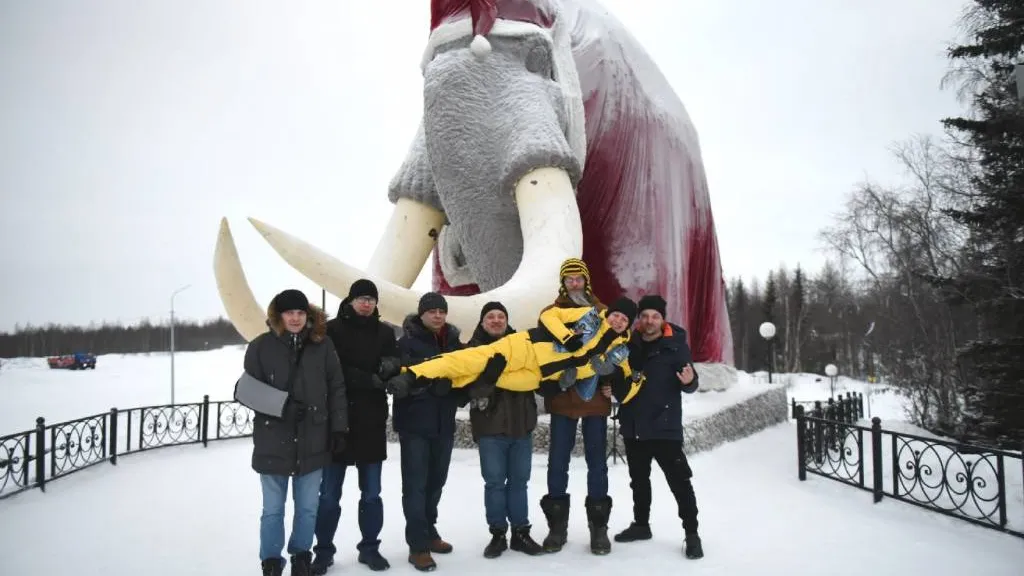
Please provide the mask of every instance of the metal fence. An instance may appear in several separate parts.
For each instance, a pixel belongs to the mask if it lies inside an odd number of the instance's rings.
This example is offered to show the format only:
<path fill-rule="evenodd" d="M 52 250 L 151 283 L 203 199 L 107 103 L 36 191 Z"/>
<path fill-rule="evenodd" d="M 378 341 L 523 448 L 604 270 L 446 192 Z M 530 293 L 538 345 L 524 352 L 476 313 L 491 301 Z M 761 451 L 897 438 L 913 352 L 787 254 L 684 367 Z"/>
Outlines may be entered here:
<path fill-rule="evenodd" d="M 791 418 L 796 419 L 797 406 L 802 406 L 806 414 L 809 409 L 812 415 L 832 420 L 837 420 L 849 423 L 853 423 L 865 416 L 864 397 L 862 393 L 848 392 L 845 396 L 841 395 L 835 397 L 831 397 L 826 401 L 799 401 L 791 398 Z"/>
<path fill-rule="evenodd" d="M 105 462 L 116 465 L 119 457 L 164 447 L 197 444 L 207 445 L 211 441 L 252 436 L 254 413 L 235 401 L 212 401 L 205 395 L 202 402 L 142 407 L 122 410 L 113 408 L 108 412 L 48 425 L 43 417 L 38 417 L 36 428 L 0 437 L 0 500 L 33 488 L 45 491 L 47 483 Z"/>
<path fill-rule="evenodd" d="M 875 504 L 888 497 L 982 526 L 1024 538 L 1024 460 L 1021 453 L 963 444 L 941 439 L 881 429 L 881 420 L 875 416 L 870 427 L 841 420 L 806 414 L 803 405 L 795 407 L 799 480 L 805 481 L 808 473 L 828 478 L 872 493 Z M 1017 481 L 1023 483 L 1011 493 L 1007 485 Z"/>

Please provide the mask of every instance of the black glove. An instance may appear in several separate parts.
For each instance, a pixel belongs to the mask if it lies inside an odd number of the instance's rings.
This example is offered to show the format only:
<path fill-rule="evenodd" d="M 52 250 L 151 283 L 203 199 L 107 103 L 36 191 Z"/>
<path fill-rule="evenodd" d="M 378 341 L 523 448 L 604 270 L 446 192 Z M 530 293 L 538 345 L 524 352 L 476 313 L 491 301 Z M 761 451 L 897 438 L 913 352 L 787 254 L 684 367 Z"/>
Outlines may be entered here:
<path fill-rule="evenodd" d="M 565 348 L 571 352 L 575 352 L 582 348 L 583 344 L 583 338 L 582 334 L 576 333 L 571 336 L 563 345 Z"/>
<path fill-rule="evenodd" d="M 469 393 L 470 397 L 476 399 L 489 396 L 493 391 L 499 378 L 507 365 L 506 358 L 500 353 L 496 353 L 487 362 L 484 368 L 475 380 L 464 388 Z"/>
<path fill-rule="evenodd" d="M 433 379 L 430 385 L 430 392 L 435 396 L 444 396 L 450 393 L 452 389 L 452 380 L 445 378 L 436 378 L 438 379 Z"/>
<path fill-rule="evenodd" d="M 556 396 L 563 392 L 557 381 L 553 380 L 542 380 L 539 385 L 538 394 L 545 398 L 551 398 Z"/>
<path fill-rule="evenodd" d="M 616 369 L 616 365 L 609 361 L 600 359 L 600 356 L 595 356 L 590 359 L 590 364 L 596 374 L 600 376 L 608 376 Z"/>
<path fill-rule="evenodd" d="M 331 443 L 331 454 L 336 457 L 340 456 L 345 452 L 347 437 L 346 433 L 336 432 L 332 434 Z"/>
<path fill-rule="evenodd" d="M 380 378 L 386 380 L 398 375 L 401 370 L 401 360 L 396 357 L 381 357 L 377 374 Z"/>
<path fill-rule="evenodd" d="M 387 389 L 387 386 L 383 379 L 377 374 L 371 374 L 370 379 L 371 385 L 373 389 L 384 391 Z"/>
<path fill-rule="evenodd" d="M 385 382 L 385 391 L 393 395 L 397 398 L 402 398 L 409 395 L 412 385 L 415 380 L 415 375 L 411 372 L 405 372 L 391 378 Z"/>
<path fill-rule="evenodd" d="M 558 384 L 562 391 L 566 390 L 574 385 L 576 381 L 577 369 L 575 366 L 570 366 L 563 371 L 559 379 Z"/>

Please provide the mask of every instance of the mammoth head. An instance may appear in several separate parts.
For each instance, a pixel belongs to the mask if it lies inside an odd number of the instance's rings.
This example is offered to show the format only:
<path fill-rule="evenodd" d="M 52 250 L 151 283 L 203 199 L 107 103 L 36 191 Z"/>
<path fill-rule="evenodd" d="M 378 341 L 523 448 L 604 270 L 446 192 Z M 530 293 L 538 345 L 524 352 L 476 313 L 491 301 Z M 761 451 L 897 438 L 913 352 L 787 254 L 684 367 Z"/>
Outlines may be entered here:
<path fill-rule="evenodd" d="M 367 271 L 360 271 L 283 232 L 257 220 L 251 222 L 288 263 L 333 294 L 344 298 L 352 281 L 365 276 L 379 284 L 381 317 L 396 324 L 416 306 L 419 295 L 409 288 L 436 245 L 447 282 L 478 286 L 478 295 L 449 297 L 449 322 L 466 327 L 476 324 L 481 306 L 492 299 L 509 303 L 512 324 L 533 325 L 540 309 L 554 298 L 559 265 L 565 258 L 582 256 L 582 227 L 574 193 L 585 161 L 586 139 L 582 100 L 567 31 L 554 25 L 558 17 L 546 0 L 468 0 L 448 2 L 433 0 L 432 29 L 423 58 L 424 94 L 423 120 L 407 156 L 388 189 L 396 209 Z M 255 308 L 225 221 L 222 225 L 216 269 L 220 291 L 232 321 L 250 339 L 265 328 L 247 319 Z"/>
<path fill-rule="evenodd" d="M 732 362 L 732 343 L 716 236 L 697 134 L 680 99 L 642 47 L 606 10 L 590 0 L 432 0 L 431 30 L 421 64 L 424 81 L 424 112 L 413 142 L 387 193 L 396 208 L 366 271 L 358 270 L 271 226 L 252 221 L 270 244 L 296 269 L 337 296 L 344 297 L 352 281 L 365 276 L 379 285 L 381 317 L 396 324 L 417 307 L 418 294 L 409 289 L 431 253 L 435 254 L 435 287 L 449 296 L 449 322 L 466 329 L 476 324 L 482 304 L 494 299 L 507 304 L 511 326 L 533 326 L 539 311 L 556 297 L 559 263 L 570 257 L 582 257 L 589 266 L 594 292 L 603 299 L 658 293 L 666 297 L 668 317 L 686 326 L 695 362 Z M 231 320 L 249 339 L 263 331 L 262 314 L 251 296 L 225 222 L 217 248 L 216 279 Z"/>

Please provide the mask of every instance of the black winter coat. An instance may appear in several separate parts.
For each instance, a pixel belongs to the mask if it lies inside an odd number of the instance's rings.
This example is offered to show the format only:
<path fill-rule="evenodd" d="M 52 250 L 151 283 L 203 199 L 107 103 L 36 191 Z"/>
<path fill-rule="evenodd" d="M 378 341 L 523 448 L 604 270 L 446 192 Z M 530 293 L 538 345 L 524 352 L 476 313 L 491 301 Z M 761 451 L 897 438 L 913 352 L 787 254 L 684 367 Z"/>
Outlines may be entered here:
<path fill-rule="evenodd" d="M 699 381 L 696 375 L 691 384 L 684 386 L 675 374 L 691 362 L 691 353 L 686 340 L 686 330 L 666 321 L 662 337 L 652 342 L 644 342 L 638 332 L 634 332 L 630 340 L 629 366 L 633 372 L 643 372 L 645 380 L 637 394 L 627 404 L 620 406 L 618 416 L 620 433 L 624 439 L 643 440 L 664 440 L 683 441 L 682 408 L 681 393 L 693 393 L 699 388 Z M 629 387 L 625 385 L 615 391 L 616 398 L 622 399 Z"/>
<path fill-rule="evenodd" d="M 394 400 L 393 429 L 397 434 L 415 434 L 433 438 L 454 436 L 456 411 L 458 407 L 460 395 L 455 393 L 436 395 L 432 387 L 423 393 Z M 403 323 L 404 334 L 397 342 L 403 366 L 410 366 L 442 353 L 462 349 L 463 345 L 460 341 L 460 330 L 451 324 L 445 324 L 440 333 L 435 335 L 424 326 L 419 316 L 410 314 Z"/>
<path fill-rule="evenodd" d="M 282 419 L 257 413 L 254 417 L 252 468 L 260 474 L 281 475 L 304 475 L 322 468 L 331 462 L 331 433 L 348 431 L 348 405 L 343 374 L 334 346 L 326 336 L 326 315 L 317 307 L 309 306 L 309 325 L 300 335 L 302 353 L 297 372 L 290 389 L 290 399 Z M 268 312 L 269 331 L 258 336 L 248 344 L 244 361 L 244 370 L 253 377 L 280 389 L 285 389 L 298 352 L 291 342 L 291 336 L 284 328 L 272 305 Z"/>
<path fill-rule="evenodd" d="M 493 387 L 488 397 L 487 407 L 483 410 L 472 408 L 470 412 L 471 428 L 474 441 L 479 442 L 480 437 L 503 435 L 512 438 L 521 438 L 532 432 L 537 425 L 537 402 L 534 391 L 516 392 Z M 467 346 L 472 347 L 489 344 L 497 339 L 486 332 L 479 324 Z M 509 327 L 504 334 L 514 334 L 515 330 Z"/>
<path fill-rule="evenodd" d="M 347 301 L 342 301 L 337 317 L 327 322 L 327 334 L 337 350 L 345 380 L 348 404 L 349 432 L 343 459 L 337 461 L 347 464 L 375 463 L 384 461 L 387 457 L 387 421 L 389 409 L 386 391 L 373 386 L 372 376 L 378 372 L 381 357 L 399 357 L 394 329 L 380 321 L 378 310 L 368 317 L 359 316 Z"/>

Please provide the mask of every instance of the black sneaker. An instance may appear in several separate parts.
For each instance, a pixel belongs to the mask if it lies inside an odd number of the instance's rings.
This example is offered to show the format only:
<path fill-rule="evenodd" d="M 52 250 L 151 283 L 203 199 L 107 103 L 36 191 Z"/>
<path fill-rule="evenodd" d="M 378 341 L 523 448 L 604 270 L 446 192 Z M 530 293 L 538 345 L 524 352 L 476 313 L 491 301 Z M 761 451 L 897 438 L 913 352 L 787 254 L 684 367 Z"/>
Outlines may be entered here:
<path fill-rule="evenodd" d="M 358 557 L 358 562 L 367 566 L 372 571 L 382 571 L 390 569 L 390 563 L 376 550 L 361 551 Z"/>
<path fill-rule="evenodd" d="M 694 533 L 686 534 L 685 541 L 685 556 L 689 559 L 699 559 L 704 557 L 701 540 L 698 534 Z"/>

